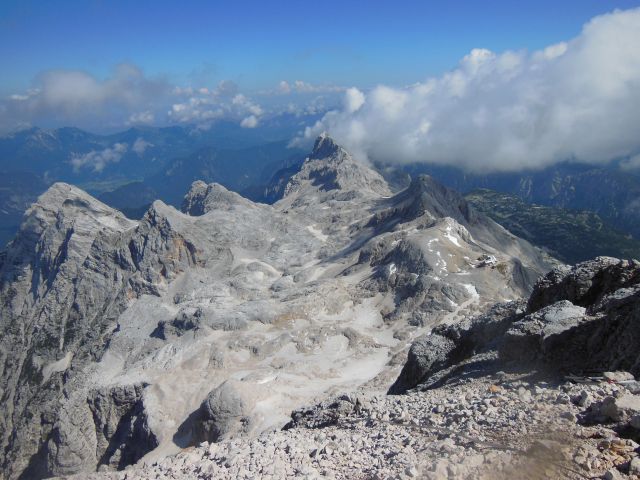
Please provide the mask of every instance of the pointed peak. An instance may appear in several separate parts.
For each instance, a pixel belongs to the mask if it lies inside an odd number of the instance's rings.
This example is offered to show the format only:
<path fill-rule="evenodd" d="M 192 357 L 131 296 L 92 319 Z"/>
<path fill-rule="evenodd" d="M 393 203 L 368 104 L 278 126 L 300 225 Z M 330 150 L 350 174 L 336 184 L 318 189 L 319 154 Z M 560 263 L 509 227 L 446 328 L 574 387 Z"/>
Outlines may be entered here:
<path fill-rule="evenodd" d="M 302 166 L 299 172 L 290 179 L 284 191 L 285 197 L 308 187 L 323 192 L 339 190 L 343 192 L 358 192 L 367 191 L 376 195 L 387 196 L 391 195 L 387 183 L 379 173 L 366 165 L 355 160 L 348 151 L 338 145 L 328 134 L 324 133 L 317 138 L 313 151 Z"/>
<path fill-rule="evenodd" d="M 347 153 L 344 149 L 334 141 L 332 137 L 330 137 L 328 133 L 324 132 L 318 136 L 314 144 L 313 149 L 309 158 L 312 159 L 322 159 L 334 156 L 338 153 L 341 152 Z"/>
<path fill-rule="evenodd" d="M 426 174 L 421 174 L 412 178 L 409 186 L 408 190 L 413 193 L 420 193 L 433 190 L 444 191 L 442 192 L 449 190 L 444 185 L 437 181 L 431 176 Z"/>

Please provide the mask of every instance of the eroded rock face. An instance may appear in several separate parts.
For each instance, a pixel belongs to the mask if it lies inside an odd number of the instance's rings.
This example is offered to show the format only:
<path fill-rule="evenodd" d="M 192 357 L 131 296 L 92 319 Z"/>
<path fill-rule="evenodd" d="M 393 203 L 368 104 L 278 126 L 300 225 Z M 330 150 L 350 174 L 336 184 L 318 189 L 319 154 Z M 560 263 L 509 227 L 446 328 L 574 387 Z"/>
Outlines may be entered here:
<path fill-rule="evenodd" d="M 528 310 L 532 312 L 561 300 L 567 300 L 576 305 L 585 307 L 597 304 L 603 297 L 616 291 L 640 283 L 640 263 L 636 260 L 621 260 L 610 257 L 597 257 L 596 259 L 578 264 L 574 267 L 559 267 L 550 272 L 538 281 L 529 300 Z"/>
<path fill-rule="evenodd" d="M 505 304 L 498 304 L 493 307 L 485 314 L 471 319 L 467 319 L 458 324 L 437 326 L 430 333 L 419 338 L 413 343 L 409 351 L 408 358 L 398 378 L 388 392 L 394 394 L 402 393 L 419 385 L 428 388 L 438 383 L 449 368 L 472 356 L 495 348 L 501 341 L 502 337 L 512 324 L 523 316 L 525 304 L 522 300 Z"/>
<path fill-rule="evenodd" d="M 500 300 L 519 298 L 533 286 L 528 279 L 549 269 L 548 258 L 493 222 L 471 211 L 455 193 L 424 178 L 408 190 L 394 195 L 380 175 L 357 161 L 327 136 L 322 136 L 298 173 L 289 180 L 283 198 L 272 206 L 253 203 L 218 185 L 195 182 L 186 196 L 182 212 L 156 200 L 139 222 L 133 222 L 74 187 L 57 183 L 29 210 L 19 236 L 0 257 L 0 390 L 4 407 L 0 412 L 0 458 L 4 475 L 12 479 L 28 472 L 30 478 L 124 467 L 154 448 L 165 453 L 207 439 L 253 434 L 285 425 L 294 409 L 333 389 L 353 389 L 362 384 L 388 385 L 411 338 L 418 337 L 439 322 L 452 325 Z M 202 419 L 198 428 L 191 424 L 184 437 L 176 434 L 194 415 Z M 260 402 L 245 394 L 246 385 L 260 386 Z M 496 260 L 490 265 L 477 260 L 489 256 Z"/>
<path fill-rule="evenodd" d="M 538 280 L 527 305 L 515 303 L 495 308 L 487 314 L 476 318 L 469 323 L 435 328 L 429 335 L 419 338 L 411 347 L 408 360 L 400 376 L 392 388 L 392 392 L 400 392 L 419 385 L 429 387 L 436 384 L 446 370 L 459 364 L 482 352 L 492 352 L 500 365 L 513 368 L 536 369 L 551 373 L 577 373 L 613 370 L 627 371 L 636 376 L 640 375 L 640 352 L 637 347 L 640 337 L 640 262 L 601 257 L 572 267 L 557 268 Z M 479 331 L 492 333 L 479 335 Z"/>
<path fill-rule="evenodd" d="M 528 311 L 534 311 L 512 326 L 506 333 L 500 352 L 505 359 L 538 361 L 547 366 L 561 371 L 626 370 L 637 376 L 640 372 L 640 353 L 633 347 L 640 339 L 640 262 L 601 257 L 592 261 L 581 263 L 568 270 L 554 271 L 539 280 L 528 303 Z"/>
<path fill-rule="evenodd" d="M 91 465 L 94 470 L 103 467 L 122 468 L 135 462 L 158 445 L 157 439 L 149 427 L 143 400 L 144 385 L 136 384 L 90 390 L 85 398 L 80 393 L 65 401 L 59 411 L 46 440 L 37 454 L 31 457 L 28 467 L 21 473 L 21 478 L 34 478 L 72 474 Z"/>

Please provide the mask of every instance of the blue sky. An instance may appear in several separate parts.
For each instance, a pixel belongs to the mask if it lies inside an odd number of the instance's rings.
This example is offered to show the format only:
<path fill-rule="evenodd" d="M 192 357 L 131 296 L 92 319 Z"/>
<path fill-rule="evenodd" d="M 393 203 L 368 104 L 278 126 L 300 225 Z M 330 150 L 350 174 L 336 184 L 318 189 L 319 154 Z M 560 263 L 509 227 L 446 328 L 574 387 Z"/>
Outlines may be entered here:
<path fill-rule="evenodd" d="M 531 52 L 580 36 L 584 24 L 600 14 L 640 6 L 640 1 L 621 0 L 525 1 L 415 1 L 395 2 L 367 1 L 354 2 L 252 1 L 57 1 L 1 0 L 0 13 L 0 132 L 32 125 L 48 126 L 74 125 L 91 129 L 113 130 L 137 124 L 204 123 L 227 117 L 253 128 L 264 118 L 286 111 L 298 115 L 317 115 L 342 103 L 345 90 L 352 86 L 366 92 L 382 84 L 396 89 L 452 72 L 472 49 L 484 48 L 497 53 L 508 51 Z"/>
<path fill-rule="evenodd" d="M 0 5 L 0 91 L 6 94 L 24 90 L 41 71 L 52 69 L 80 69 L 101 77 L 108 75 L 114 65 L 123 62 L 136 64 L 149 76 L 164 75 L 175 84 L 213 84 L 228 78 L 247 89 L 267 88 L 284 79 L 300 79 L 308 82 L 356 85 L 366 88 L 381 83 L 396 85 L 414 82 L 454 67 L 459 59 L 473 48 L 481 47 L 496 51 L 508 49 L 536 49 L 577 35 L 582 25 L 595 15 L 618 8 L 636 6 L 640 2 L 595 0 L 513 2 L 509 1 L 308 2 L 296 1 L 173 2 L 169 1 L 46 1 L 4 0 Z"/>

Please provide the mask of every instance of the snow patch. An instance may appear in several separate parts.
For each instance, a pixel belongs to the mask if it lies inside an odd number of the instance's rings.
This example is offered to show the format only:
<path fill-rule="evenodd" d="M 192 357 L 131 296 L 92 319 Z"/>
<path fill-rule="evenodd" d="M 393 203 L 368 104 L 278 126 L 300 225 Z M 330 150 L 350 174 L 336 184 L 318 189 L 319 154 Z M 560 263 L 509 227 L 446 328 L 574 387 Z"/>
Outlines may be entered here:
<path fill-rule="evenodd" d="M 313 225 L 309 225 L 308 227 L 307 225 L 307 230 L 318 239 L 322 241 L 322 242 L 326 242 L 328 239 L 328 235 L 324 234 L 320 229 L 318 229 Z"/>

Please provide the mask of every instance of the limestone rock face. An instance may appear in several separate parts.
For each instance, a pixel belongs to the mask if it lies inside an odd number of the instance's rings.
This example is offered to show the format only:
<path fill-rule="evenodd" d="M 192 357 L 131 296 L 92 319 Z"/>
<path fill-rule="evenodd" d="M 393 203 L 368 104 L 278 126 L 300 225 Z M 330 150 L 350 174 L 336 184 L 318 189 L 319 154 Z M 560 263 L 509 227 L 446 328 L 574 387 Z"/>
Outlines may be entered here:
<path fill-rule="evenodd" d="M 495 305 L 483 315 L 465 320 L 457 324 L 437 326 L 427 335 L 419 337 L 411 346 L 407 360 L 398 378 L 388 392 L 394 394 L 402 393 L 417 386 L 432 387 L 448 373 L 448 369 L 477 354 L 496 348 L 500 343 L 505 333 L 513 323 L 523 316 L 525 304 L 522 300 L 508 303 Z"/>
<path fill-rule="evenodd" d="M 139 222 L 133 222 L 75 187 L 56 183 L 28 210 L 18 236 L 0 256 L 0 399 L 0 464 L 5 478 L 35 478 L 121 468 L 136 461 L 157 459 L 204 440 L 251 435 L 286 425 L 291 411 L 330 391 L 389 387 L 411 342 L 437 325 L 456 325 L 498 301 L 515 300 L 530 292 L 534 279 L 556 264 L 533 247 L 473 210 L 454 192 L 422 177 L 406 190 L 393 195 L 384 179 L 326 136 L 319 137 L 310 156 L 285 186 L 286 195 L 274 205 L 256 204 L 216 184 L 193 183 L 180 211 L 156 200 Z M 442 329 L 443 347 L 437 357 L 421 365 L 421 373 L 459 358 L 448 348 L 456 340 Z M 603 298 L 603 308 L 622 308 L 623 297 Z"/>
<path fill-rule="evenodd" d="M 417 386 L 432 387 L 455 367 L 471 361 L 473 357 L 490 351 L 498 366 L 564 374 L 568 373 L 579 374 L 586 372 L 627 371 L 636 376 L 640 375 L 640 353 L 637 348 L 640 337 L 640 262 L 600 257 L 571 267 L 556 268 L 538 280 L 526 305 L 517 302 L 495 307 L 486 314 L 471 321 L 449 326 L 434 328 L 431 333 L 416 340 L 410 349 L 408 360 L 391 391 L 397 393 Z M 477 334 L 484 331 L 492 334 Z"/>
<path fill-rule="evenodd" d="M 387 184 L 380 174 L 353 160 L 352 156 L 345 150 L 334 142 L 329 136 L 323 134 L 316 140 L 313 151 L 298 173 L 291 178 L 285 189 L 285 197 L 304 190 L 307 182 L 313 187 L 323 192 L 333 191 L 368 193 L 380 195 L 390 195 L 391 193 Z"/>
<path fill-rule="evenodd" d="M 200 216 L 210 211 L 214 208 L 231 210 L 235 207 L 251 207 L 253 203 L 234 192 L 228 190 L 222 185 L 215 183 L 207 185 L 204 181 L 197 181 L 192 184 L 191 188 L 185 197 L 182 206 L 182 212 L 192 216 Z"/>
<path fill-rule="evenodd" d="M 631 286 L 640 283 L 640 262 L 621 260 L 609 257 L 598 257 L 593 260 L 580 263 L 572 268 L 566 267 L 559 267 L 550 272 L 538 281 L 530 298 L 528 307 L 529 311 L 534 311 L 561 300 L 567 300 L 576 305 L 585 306 L 594 305 L 605 296 L 619 289 Z"/>
<path fill-rule="evenodd" d="M 159 444 L 148 425 L 143 402 L 144 384 L 107 387 L 90 391 L 87 397 L 66 403 L 53 427 L 46 445 L 46 455 L 33 458 L 25 474 L 35 476 L 51 474 L 61 475 L 74 473 L 88 465 L 94 465 L 98 468 L 102 467 L 121 468 L 134 463 Z"/>

